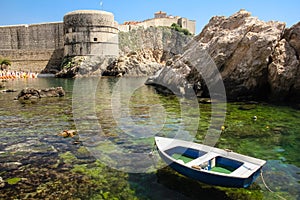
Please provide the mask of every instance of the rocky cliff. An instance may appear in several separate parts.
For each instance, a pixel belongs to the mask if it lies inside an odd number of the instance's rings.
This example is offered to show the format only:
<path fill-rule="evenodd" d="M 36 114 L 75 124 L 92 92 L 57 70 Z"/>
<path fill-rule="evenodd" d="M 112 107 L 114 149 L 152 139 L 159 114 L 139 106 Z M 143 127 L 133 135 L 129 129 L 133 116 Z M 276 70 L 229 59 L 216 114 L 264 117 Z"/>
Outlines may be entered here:
<path fill-rule="evenodd" d="M 167 60 L 175 55 L 183 53 L 183 48 L 192 38 L 173 30 L 168 27 L 152 27 L 145 29 L 141 27 L 128 32 L 119 32 L 119 39 L 120 57 L 116 58 L 107 58 L 92 56 L 94 57 L 81 56 L 66 58 L 62 66 L 62 71 L 56 75 L 59 77 L 70 77 L 84 75 L 93 75 L 116 76 L 147 76 L 155 74 L 158 70 L 162 68 Z"/>
<path fill-rule="evenodd" d="M 158 70 L 162 68 L 166 61 L 171 58 L 175 55 L 183 53 L 183 48 L 192 38 L 173 30 L 168 27 L 151 27 L 146 29 L 142 28 L 125 33 L 126 32 L 120 32 L 119 36 L 120 48 L 120 52 L 121 56 L 117 61 L 104 72 L 104 75 L 113 75 L 117 73 L 122 74 L 126 76 L 147 76 L 155 74 Z"/>
<path fill-rule="evenodd" d="M 187 49 L 181 57 L 171 60 L 156 76 L 149 79 L 146 84 L 151 84 L 160 87 L 167 88 L 174 93 L 183 94 L 191 93 L 187 89 L 192 88 L 198 96 L 206 97 L 218 91 L 216 89 L 224 86 L 228 100 L 239 100 L 268 99 L 276 101 L 284 101 L 286 100 L 299 101 L 300 94 L 299 63 L 300 41 L 300 22 L 287 30 L 285 27 L 285 23 L 272 21 L 268 22 L 264 22 L 253 16 L 244 9 L 227 18 L 225 17 L 213 17 L 200 33 L 194 39 L 186 48 Z"/>

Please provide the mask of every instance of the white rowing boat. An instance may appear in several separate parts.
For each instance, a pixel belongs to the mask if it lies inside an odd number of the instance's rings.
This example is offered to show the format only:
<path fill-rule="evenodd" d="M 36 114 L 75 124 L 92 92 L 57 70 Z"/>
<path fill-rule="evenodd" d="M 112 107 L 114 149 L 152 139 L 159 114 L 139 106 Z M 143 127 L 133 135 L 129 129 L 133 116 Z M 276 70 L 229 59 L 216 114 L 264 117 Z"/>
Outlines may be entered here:
<path fill-rule="evenodd" d="M 162 159 L 172 168 L 178 172 L 186 176 L 200 181 L 209 184 L 227 187 L 234 187 L 245 188 L 250 186 L 260 174 L 260 172 L 266 161 L 225 150 L 201 144 L 175 139 L 160 137 L 155 137 L 155 143 Z"/>

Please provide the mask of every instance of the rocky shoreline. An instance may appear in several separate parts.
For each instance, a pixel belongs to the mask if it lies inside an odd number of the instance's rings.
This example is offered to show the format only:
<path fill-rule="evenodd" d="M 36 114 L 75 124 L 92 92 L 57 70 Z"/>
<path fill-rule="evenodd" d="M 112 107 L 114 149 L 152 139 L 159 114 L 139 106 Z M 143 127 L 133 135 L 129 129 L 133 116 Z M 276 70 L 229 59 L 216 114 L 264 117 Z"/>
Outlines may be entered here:
<path fill-rule="evenodd" d="M 181 57 L 174 59 L 168 64 L 155 76 L 147 80 L 146 84 L 153 85 L 158 88 L 167 88 L 176 94 L 186 95 L 191 87 L 199 97 L 208 97 L 212 94 L 211 88 L 224 87 L 226 92 L 227 99 L 235 101 L 246 100 L 266 100 L 276 102 L 299 102 L 300 98 L 300 79 L 298 78 L 300 74 L 299 56 L 300 48 L 300 23 L 299 23 L 286 30 L 285 23 L 272 21 L 268 22 L 264 22 L 253 16 L 244 9 L 227 18 L 225 17 L 213 17 L 198 36 L 186 47 L 187 49 Z"/>
<path fill-rule="evenodd" d="M 167 60 L 178 54 L 182 54 L 184 51 L 184 47 L 188 42 L 192 40 L 192 36 L 187 36 L 177 31 L 173 30 L 169 27 L 151 27 L 146 29 L 142 28 L 136 29 L 129 32 L 119 32 L 119 57 L 107 56 L 80 56 L 66 57 L 61 66 L 61 70 L 56 73 L 56 77 L 63 78 L 70 78 L 86 76 L 127 76 L 134 77 L 149 76 L 153 75 L 164 66 Z M 53 69 L 48 69 L 48 71 L 53 71 Z"/>

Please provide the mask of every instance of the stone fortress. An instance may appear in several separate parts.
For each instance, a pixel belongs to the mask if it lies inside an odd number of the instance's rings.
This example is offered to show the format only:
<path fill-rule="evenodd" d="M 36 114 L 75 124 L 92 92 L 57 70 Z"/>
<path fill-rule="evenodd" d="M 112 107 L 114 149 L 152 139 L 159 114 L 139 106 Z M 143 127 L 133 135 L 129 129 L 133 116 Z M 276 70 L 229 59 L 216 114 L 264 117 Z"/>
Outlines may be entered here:
<path fill-rule="evenodd" d="M 117 24 L 114 20 L 113 14 L 108 12 L 102 11 L 92 11 L 82 10 L 68 13 L 64 16 L 64 56 L 80 56 L 85 55 L 105 55 L 118 56 L 118 28 Z"/>
<path fill-rule="evenodd" d="M 24 25 L 0 26 L 0 57 L 10 59 L 12 62 L 11 70 L 19 70 L 35 72 L 41 72 L 46 69 L 57 69 L 61 64 L 65 56 L 113 56 L 117 57 L 119 54 L 118 31 L 123 31 L 127 32 L 138 27 L 165 26 L 170 26 L 174 23 L 178 23 L 184 28 L 188 29 L 191 33 L 195 33 L 195 22 L 185 18 L 168 16 L 165 12 L 157 12 L 154 19 L 149 19 L 142 22 L 126 22 L 120 26 L 114 19 L 114 14 L 105 11 L 95 10 L 79 10 L 65 14 L 63 22 L 59 22 Z M 47 73 L 56 73 L 49 71 L 43 71 Z"/>
<path fill-rule="evenodd" d="M 127 32 L 133 29 L 137 29 L 139 27 L 145 27 L 143 28 L 162 26 L 170 26 L 174 23 L 180 24 L 179 25 L 183 28 L 189 30 L 190 33 L 195 34 L 196 30 L 196 21 L 194 20 L 189 20 L 189 19 L 177 16 L 168 16 L 166 12 L 161 11 L 154 13 L 154 18 L 152 19 L 148 19 L 141 22 L 133 21 L 124 22 L 124 24 L 119 25 L 119 30 L 125 32 Z"/>

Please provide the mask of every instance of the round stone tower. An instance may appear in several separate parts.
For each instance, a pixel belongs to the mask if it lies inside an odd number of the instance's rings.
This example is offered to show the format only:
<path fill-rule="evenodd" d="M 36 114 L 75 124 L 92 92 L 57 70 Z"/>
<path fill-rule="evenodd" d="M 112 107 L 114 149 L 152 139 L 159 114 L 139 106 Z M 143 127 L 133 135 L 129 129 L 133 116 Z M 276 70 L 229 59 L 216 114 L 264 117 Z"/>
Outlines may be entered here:
<path fill-rule="evenodd" d="M 64 56 L 118 56 L 119 52 L 118 37 L 118 29 L 117 24 L 114 20 L 114 15 L 111 13 L 103 11 L 91 10 L 81 10 L 68 13 L 64 16 L 64 31 L 65 35 L 64 44 Z"/>

